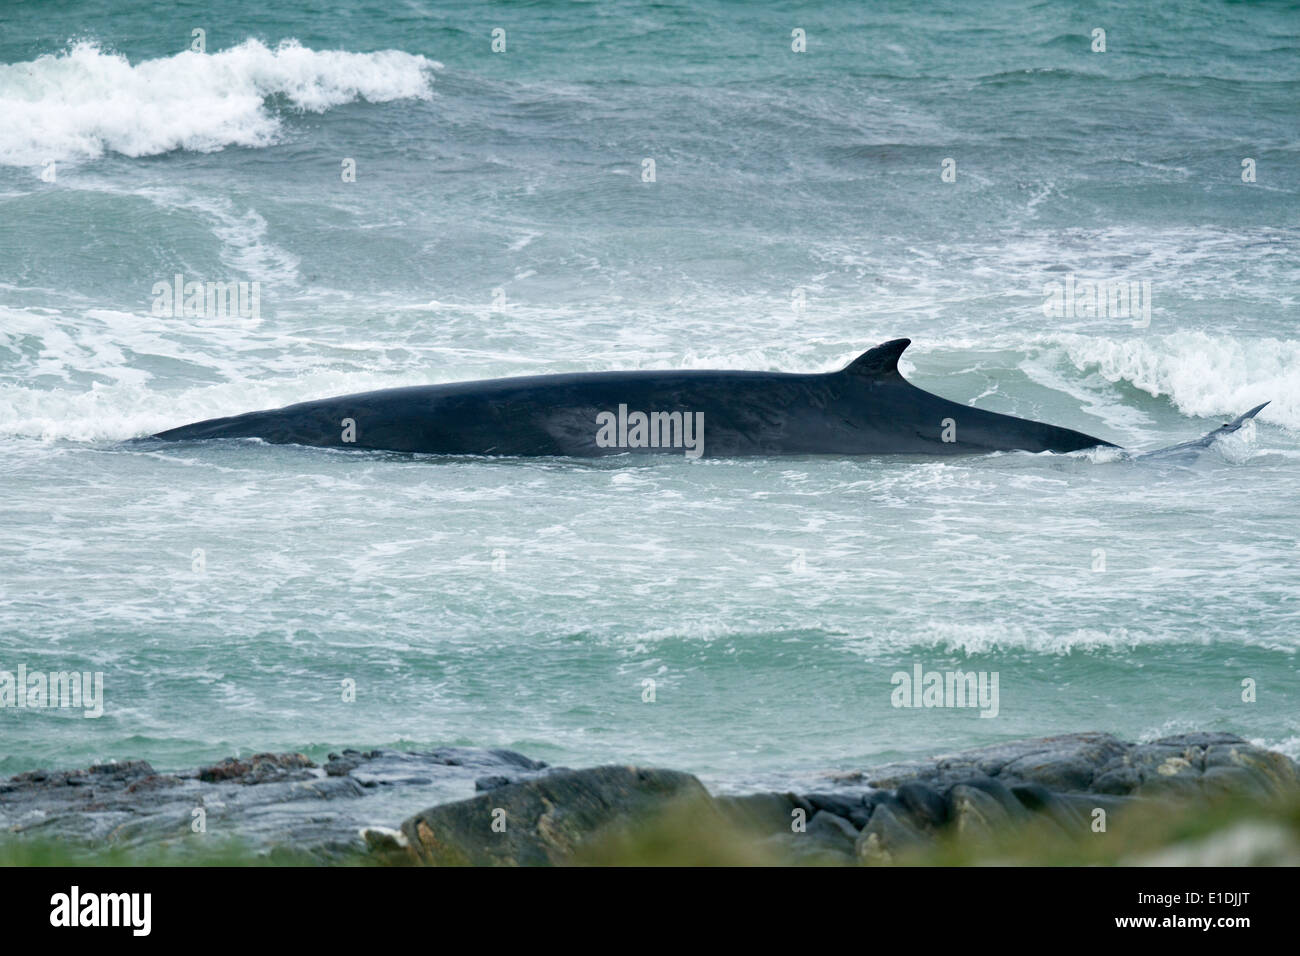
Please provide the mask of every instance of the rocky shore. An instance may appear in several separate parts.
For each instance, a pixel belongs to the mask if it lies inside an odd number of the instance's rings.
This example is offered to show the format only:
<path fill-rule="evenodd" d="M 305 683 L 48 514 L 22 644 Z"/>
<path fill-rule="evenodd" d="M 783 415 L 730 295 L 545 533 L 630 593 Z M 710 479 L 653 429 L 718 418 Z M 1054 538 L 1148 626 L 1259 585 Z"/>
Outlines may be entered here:
<path fill-rule="evenodd" d="M 726 829 L 780 862 L 896 863 L 939 842 L 976 843 L 1016 829 L 1070 837 L 1101 831 L 1137 808 L 1207 809 L 1223 798 L 1295 800 L 1300 794 L 1300 772 L 1293 760 L 1226 733 L 1184 734 L 1147 743 L 1124 742 L 1106 733 L 1083 733 L 1011 742 L 929 759 L 815 776 L 801 791 L 712 795 L 694 775 L 673 770 L 622 766 L 555 768 L 512 751 L 446 748 L 430 751 L 344 751 L 318 766 L 301 754 L 261 754 L 178 773 L 159 773 L 143 760 L 106 764 L 81 770 L 23 772 L 0 784 L 0 824 L 6 841 L 44 840 L 91 850 L 114 848 L 201 855 L 225 839 L 274 861 L 457 865 L 554 865 L 586 860 L 590 847 L 670 814 L 689 815 L 698 833 Z"/>

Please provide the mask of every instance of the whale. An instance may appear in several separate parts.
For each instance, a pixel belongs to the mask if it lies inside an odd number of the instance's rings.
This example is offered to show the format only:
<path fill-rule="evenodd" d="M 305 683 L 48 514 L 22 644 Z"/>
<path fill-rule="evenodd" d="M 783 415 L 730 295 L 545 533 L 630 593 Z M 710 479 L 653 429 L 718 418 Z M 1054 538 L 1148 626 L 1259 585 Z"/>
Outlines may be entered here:
<path fill-rule="evenodd" d="M 311 401 L 179 426 L 151 436 L 159 440 L 257 439 L 266 443 L 457 456 L 562 457 L 590 458 L 624 454 L 681 454 L 687 457 L 852 456 L 896 455 L 949 456 L 1015 451 L 1067 453 L 1118 445 L 1079 431 L 985 410 L 943 398 L 910 384 L 899 371 L 898 361 L 912 340 L 900 337 L 870 349 L 839 370 L 817 373 L 722 370 L 644 370 L 553 374 L 392 388 Z M 1258 407 L 1238 420 L 1236 428 L 1259 411 Z M 1201 440 L 1207 443 L 1232 423 Z"/>
<path fill-rule="evenodd" d="M 1202 452 L 1224 437 L 1238 431 L 1252 419 L 1270 403 L 1266 401 L 1249 410 L 1230 422 L 1223 424 L 1200 438 L 1137 454 L 1132 457 L 1143 460 L 1185 460 L 1197 457 Z"/>

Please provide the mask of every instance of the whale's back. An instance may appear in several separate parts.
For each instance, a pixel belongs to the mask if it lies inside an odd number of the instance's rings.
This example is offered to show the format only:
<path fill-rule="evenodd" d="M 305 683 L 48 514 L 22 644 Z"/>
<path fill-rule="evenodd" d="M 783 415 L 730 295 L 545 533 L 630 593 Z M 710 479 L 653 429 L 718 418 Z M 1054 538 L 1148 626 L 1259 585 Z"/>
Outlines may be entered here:
<path fill-rule="evenodd" d="M 1067 452 L 1109 443 L 1080 432 L 961 405 L 913 386 L 900 375 L 897 362 L 911 340 L 897 339 L 868 350 L 840 371 L 818 374 L 692 370 L 649 370 L 532 376 L 399 388 L 320 399 L 281 408 L 204 421 L 157 433 L 155 439 L 184 440 L 256 438 L 270 443 L 462 455 L 589 457 L 630 452 L 661 453 L 687 449 L 675 437 L 693 441 L 700 454 L 719 457 L 836 454 L 958 455 L 1010 450 Z"/>

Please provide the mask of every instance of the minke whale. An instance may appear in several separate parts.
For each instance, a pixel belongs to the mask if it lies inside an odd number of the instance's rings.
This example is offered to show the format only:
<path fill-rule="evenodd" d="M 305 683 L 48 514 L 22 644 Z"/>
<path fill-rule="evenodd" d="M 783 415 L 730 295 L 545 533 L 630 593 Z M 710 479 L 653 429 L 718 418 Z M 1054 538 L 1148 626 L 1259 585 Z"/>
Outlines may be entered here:
<path fill-rule="evenodd" d="M 181 426 L 151 436 L 160 440 L 259 439 L 267 443 L 466 456 L 546 456 L 591 457 L 630 453 L 683 454 L 688 458 L 808 455 L 966 455 L 1005 451 L 1064 453 L 1118 445 L 1071 429 L 987 411 L 939 397 L 905 381 L 897 365 L 911 339 L 899 338 L 872 348 L 839 371 L 812 374 L 721 370 L 651 370 L 543 375 L 387 389 L 324 399 Z M 1161 451 L 1170 452 L 1204 446 L 1253 417 L 1262 405 L 1201 439 Z"/>

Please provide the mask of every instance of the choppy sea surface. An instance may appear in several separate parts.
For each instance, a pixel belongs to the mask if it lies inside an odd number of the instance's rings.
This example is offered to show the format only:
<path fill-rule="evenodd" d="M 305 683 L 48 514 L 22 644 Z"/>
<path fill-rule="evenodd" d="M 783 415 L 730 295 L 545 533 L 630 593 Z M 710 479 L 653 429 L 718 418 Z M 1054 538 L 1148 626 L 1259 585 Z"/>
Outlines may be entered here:
<path fill-rule="evenodd" d="M 103 672 L 104 716 L 67 709 L 0 708 L 0 772 L 139 757 L 172 769 L 242 751 L 454 744 L 511 747 L 556 763 L 654 762 L 730 786 L 1033 735 L 1093 729 L 1144 739 L 1190 729 L 1222 729 L 1300 755 L 1300 495 L 1300 14 L 1293 5 L 1035 3 L 762 7 L 737 3 L 345 3 L 9 4 L 0 13 L 0 670 Z M 451 460 L 234 443 L 145 446 L 128 440 L 198 419 L 373 388 L 522 374 L 633 368 L 836 369 L 878 341 L 912 337 L 902 368 L 915 384 L 955 400 L 1077 429 L 1140 451 L 1195 437 L 1267 399 L 1258 422 L 1189 463 L 1016 453 L 964 459 Z M 891 675 L 915 667 L 998 673 L 999 709 L 893 707 Z M 159 315 L 155 285 L 184 280 L 258 283 L 257 314 Z M 1151 306 L 1147 317 L 1043 308 L 1050 282 L 1124 282 Z"/>

